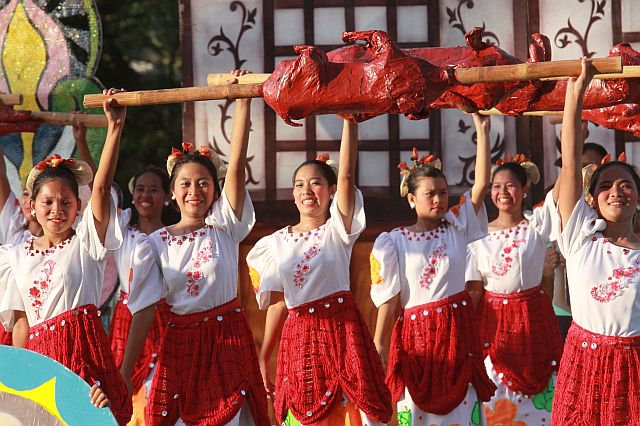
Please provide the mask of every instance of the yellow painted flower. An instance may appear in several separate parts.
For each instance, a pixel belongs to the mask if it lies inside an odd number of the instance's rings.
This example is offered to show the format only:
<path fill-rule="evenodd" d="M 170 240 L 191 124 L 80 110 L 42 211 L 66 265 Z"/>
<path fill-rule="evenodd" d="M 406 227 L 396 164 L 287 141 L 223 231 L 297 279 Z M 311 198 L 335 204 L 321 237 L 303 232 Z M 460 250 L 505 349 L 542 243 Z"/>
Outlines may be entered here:
<path fill-rule="evenodd" d="M 371 280 L 373 285 L 378 285 L 383 283 L 383 279 L 380 274 L 381 266 L 380 262 L 371 254 L 370 256 L 370 260 Z"/>
<path fill-rule="evenodd" d="M 256 269 L 249 267 L 249 273 L 251 281 L 253 287 L 255 292 L 257 292 L 259 288 L 260 284 L 260 276 Z"/>

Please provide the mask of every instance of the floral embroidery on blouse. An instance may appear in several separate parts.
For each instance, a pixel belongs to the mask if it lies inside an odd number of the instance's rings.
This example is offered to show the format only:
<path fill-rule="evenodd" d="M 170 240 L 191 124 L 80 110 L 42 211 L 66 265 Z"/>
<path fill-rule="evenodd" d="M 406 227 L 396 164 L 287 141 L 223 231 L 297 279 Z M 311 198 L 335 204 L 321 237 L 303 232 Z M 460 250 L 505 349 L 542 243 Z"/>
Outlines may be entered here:
<path fill-rule="evenodd" d="M 207 242 L 197 253 L 195 258 L 192 258 L 190 262 L 191 265 L 185 274 L 187 280 L 185 284 L 186 290 L 189 295 L 195 296 L 199 296 L 200 284 L 205 278 L 205 274 L 201 269 L 212 260 L 212 251 L 213 247 L 210 238 Z"/>
<path fill-rule="evenodd" d="M 182 245 L 186 241 L 193 242 L 197 236 L 205 236 L 206 230 L 209 229 L 213 229 L 213 226 L 209 225 L 205 225 L 204 227 L 200 229 L 183 235 L 177 236 L 172 236 L 165 227 L 160 233 L 161 239 L 166 242 L 170 247 L 174 242 L 178 245 Z"/>
<path fill-rule="evenodd" d="M 41 320 L 41 311 L 43 303 L 47 298 L 52 284 L 51 281 L 51 276 L 53 273 L 56 262 L 51 259 L 44 261 L 44 265 L 40 272 L 40 277 L 36 280 L 33 281 L 34 286 L 29 289 L 29 297 L 31 300 L 31 305 L 34 309 L 35 316 L 37 320 Z"/>
<path fill-rule="evenodd" d="M 260 276 L 257 270 L 249 266 L 249 272 L 250 278 L 254 291 L 257 293 L 259 289 L 260 285 Z"/>
<path fill-rule="evenodd" d="M 419 242 L 424 240 L 426 241 L 439 239 L 442 236 L 440 235 L 445 233 L 448 226 L 448 222 L 442 221 L 438 227 L 430 231 L 416 232 L 411 231 L 406 227 L 402 227 L 398 228 L 400 234 L 406 237 L 410 241 L 414 241 Z"/>
<path fill-rule="evenodd" d="M 427 263 L 423 268 L 420 276 L 419 283 L 421 287 L 426 288 L 432 283 L 433 279 L 437 272 L 438 265 L 444 260 L 448 257 L 447 252 L 447 245 L 445 240 L 441 240 L 439 244 L 431 253 L 428 258 Z"/>
<path fill-rule="evenodd" d="M 520 245 L 526 242 L 526 238 L 516 239 L 516 236 L 521 232 L 526 234 L 528 227 L 528 223 L 524 221 L 514 227 L 490 233 L 488 237 L 489 240 L 499 240 L 503 238 L 506 240 L 500 252 L 498 261 L 491 268 L 493 273 L 498 276 L 504 276 L 510 270 L 517 255 L 517 251 Z"/>
<path fill-rule="evenodd" d="M 640 272 L 640 267 L 635 267 L 629 266 L 627 267 L 618 267 L 613 270 L 611 275 L 608 278 L 608 282 L 592 287 L 591 292 L 591 296 L 597 301 L 603 303 L 609 302 L 622 295 L 629 286 L 632 280 L 636 278 Z"/>
<path fill-rule="evenodd" d="M 381 265 L 380 261 L 373 256 L 373 254 L 370 254 L 370 270 L 372 283 L 373 285 L 377 285 L 382 284 L 384 280 L 383 279 L 381 275 L 380 276 Z"/>
<path fill-rule="evenodd" d="M 309 261 L 318 255 L 320 251 L 320 246 L 317 241 L 314 245 L 305 252 L 303 258 L 296 263 L 294 276 L 293 277 L 293 282 L 296 287 L 302 288 L 306 280 L 305 276 L 310 272 L 311 268 Z"/>

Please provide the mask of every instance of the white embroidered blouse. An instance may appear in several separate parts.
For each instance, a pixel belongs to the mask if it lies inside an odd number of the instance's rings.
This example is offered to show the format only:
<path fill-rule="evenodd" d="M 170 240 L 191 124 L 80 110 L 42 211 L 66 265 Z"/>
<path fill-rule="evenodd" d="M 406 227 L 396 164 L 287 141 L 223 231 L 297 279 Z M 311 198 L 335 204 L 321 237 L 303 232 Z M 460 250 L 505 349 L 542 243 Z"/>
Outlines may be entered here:
<path fill-rule="evenodd" d="M 258 241 L 247 256 L 247 262 L 260 309 L 268 309 L 271 292 L 283 292 L 287 307 L 292 308 L 314 300 L 320 299 L 340 291 L 350 290 L 349 267 L 353 245 L 366 226 L 362 193 L 356 189 L 354 213 L 351 225 L 351 233 L 347 232 L 335 201 L 330 205 L 330 216 L 326 223 L 310 231 L 302 233 L 292 232 L 288 226 Z"/>
<path fill-rule="evenodd" d="M 370 257 L 372 282 L 371 295 L 373 302 L 378 307 L 400 293 L 401 305 L 404 309 L 437 301 L 465 290 L 465 269 L 467 244 L 485 236 L 487 232 L 487 217 L 484 204 L 476 215 L 474 208 L 468 191 L 461 199 L 459 209 L 452 209 L 446 213 L 440 225 L 432 231 L 418 233 L 409 231 L 406 227 L 397 228 L 387 233 L 382 233 L 376 240 Z"/>
<path fill-rule="evenodd" d="M 524 213 L 525 219 L 517 225 L 511 228 L 498 231 L 489 232 L 487 236 L 470 244 L 467 253 L 467 262 L 466 281 L 483 281 L 485 290 L 492 292 L 506 294 L 520 292 L 541 285 L 546 248 L 549 241 L 552 229 L 552 210 L 556 207 L 550 191 L 546 197 L 543 205 Z"/>

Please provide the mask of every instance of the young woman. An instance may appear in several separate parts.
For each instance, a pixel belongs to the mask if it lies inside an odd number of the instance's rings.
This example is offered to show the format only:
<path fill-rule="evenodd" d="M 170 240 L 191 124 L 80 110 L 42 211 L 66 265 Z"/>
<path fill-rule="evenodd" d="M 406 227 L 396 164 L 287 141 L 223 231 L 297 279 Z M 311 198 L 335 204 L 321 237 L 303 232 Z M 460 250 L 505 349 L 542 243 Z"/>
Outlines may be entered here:
<path fill-rule="evenodd" d="M 162 220 L 163 208 L 169 205 L 169 177 L 166 172 L 159 168 L 151 166 L 137 173 L 129 183 L 129 190 L 133 197 L 132 202 L 135 212 L 127 208 L 120 213 L 119 221 L 123 236 L 123 243 L 115 253 L 115 258 L 119 283 L 119 296 L 114 311 L 109 334 L 111 346 L 118 369 L 122 366 L 133 313 L 146 306 L 138 306 L 129 303 L 130 286 L 143 286 L 154 280 L 160 282 L 162 278 L 149 247 L 145 252 L 141 240 L 164 226 Z M 167 322 L 168 307 L 164 301 L 157 303 L 156 316 L 148 336 L 133 368 L 132 381 L 134 396 L 134 420 L 144 421 L 144 408 L 149 389 L 152 375 L 160 348 L 164 328 Z M 137 394 L 145 383 L 145 390 L 139 395 Z"/>
<path fill-rule="evenodd" d="M 592 76 L 592 68 L 584 58 L 581 76 L 569 80 L 567 87 L 561 139 L 562 163 L 559 188 L 558 215 L 562 230 L 558 238 L 558 247 L 565 258 L 573 319 L 567 338 L 558 376 L 552 415 L 553 425 L 601 424 L 612 425 L 640 424 L 640 308 L 638 293 L 640 286 L 640 239 L 633 231 L 633 218 L 637 208 L 640 179 L 634 167 L 623 161 L 612 161 L 599 165 L 588 182 L 589 204 L 585 201 L 581 171 L 582 138 L 581 131 L 582 98 Z"/>
<path fill-rule="evenodd" d="M 384 373 L 369 332 L 358 310 L 350 291 L 349 264 L 353 245 L 365 226 L 363 199 L 355 185 L 357 150 L 357 124 L 344 121 L 338 174 L 327 164 L 328 156 L 305 162 L 296 169 L 293 176 L 293 198 L 300 215 L 299 223 L 284 228 L 258 241 L 246 258 L 260 308 L 267 309 L 265 334 L 259 357 L 264 384 L 270 394 L 275 392 L 274 406 L 277 420 L 288 424 L 339 425 L 371 425 L 388 422 L 392 413 L 389 393 L 384 381 Z M 271 383 L 269 360 L 280 334 L 275 390 Z"/>
<path fill-rule="evenodd" d="M 81 161 L 53 156 L 36 165 L 29 175 L 26 185 L 32 195 L 31 212 L 43 229 L 43 236 L 29 238 L 26 242 L 13 246 L 3 246 L 0 252 L 0 281 L 8 287 L 0 303 L 0 316 L 5 326 L 13 330 L 13 344 L 17 347 L 24 347 L 50 357 L 66 366 L 92 385 L 91 395 L 94 404 L 101 407 L 110 402 L 110 407 L 119 423 L 126 424 L 131 416 L 131 405 L 124 382 L 118 373 L 96 305 L 100 295 L 107 251 L 116 249 L 121 243 L 121 234 L 117 224 L 116 209 L 110 195 L 110 189 L 117 162 L 119 143 L 127 109 L 116 105 L 112 98 L 104 101 L 104 110 L 109 123 L 107 137 L 93 185 L 91 199 L 76 229 L 72 227 L 82 209 L 78 186 L 91 182 L 92 174 L 88 165 Z M 111 89 L 104 92 L 108 95 L 117 92 Z"/>
<path fill-rule="evenodd" d="M 148 305 L 134 314 L 122 369 L 123 375 L 130 379 L 134 363 L 154 316 L 154 302 L 164 295 L 171 309 L 155 371 L 147 410 L 146 425 L 172 425 L 181 418 L 186 424 L 229 425 L 269 425 L 266 395 L 261 379 L 253 337 L 237 299 L 239 243 L 247 236 L 255 222 L 253 207 L 245 186 L 245 167 L 249 127 L 250 100 L 237 100 L 225 184 L 221 192 L 218 181 L 221 164 L 214 165 L 215 156 L 204 146 L 196 150 L 189 144 L 183 144 L 183 151 L 174 150 L 167 163 L 171 179 L 172 196 L 180 212 L 180 222 L 156 231 L 148 239 L 163 276 L 163 282 L 154 287 L 150 281 L 139 287 L 150 292 L 155 288 L 155 296 L 141 297 L 135 287 L 130 288 L 129 304 Z"/>
<path fill-rule="evenodd" d="M 506 415 L 514 420 L 537 425 L 550 424 L 550 413 L 554 390 L 552 375 L 559 365 L 562 349 L 559 326 L 555 318 L 550 297 L 541 285 L 547 246 L 552 228 L 552 211 L 555 207 L 552 190 L 548 194 L 544 204 L 530 212 L 523 212 L 523 202 L 530 184 L 539 182 L 538 167 L 520 154 L 506 161 L 500 161 L 492 170 L 491 199 L 498 211 L 498 217 L 489 224 L 489 235 L 468 245 L 466 283 L 479 312 L 478 326 L 487 373 L 496 385 L 498 389 L 491 401 L 484 405 L 485 425 L 499 424 Z"/>
<path fill-rule="evenodd" d="M 448 211 L 448 183 L 433 155 L 419 158 L 415 148 L 412 158 L 414 165 L 410 168 L 401 162 L 402 176 L 401 195 L 406 196 L 411 208 L 416 210 L 417 220 L 414 225 L 397 228 L 387 233 L 382 233 L 376 240 L 370 257 L 372 282 L 371 297 L 379 310 L 374 340 L 382 359 L 387 358 L 384 343 L 393 329 L 387 372 L 387 382 L 397 406 L 399 424 L 430 425 L 471 424 L 473 410 L 477 400 L 489 401 L 495 389 L 484 370 L 471 300 L 465 288 L 464 272 L 467 244 L 486 235 L 487 221 L 483 200 L 489 184 L 489 118 L 473 114 L 477 133 L 476 179 L 471 190 L 461 197 L 460 205 Z"/>

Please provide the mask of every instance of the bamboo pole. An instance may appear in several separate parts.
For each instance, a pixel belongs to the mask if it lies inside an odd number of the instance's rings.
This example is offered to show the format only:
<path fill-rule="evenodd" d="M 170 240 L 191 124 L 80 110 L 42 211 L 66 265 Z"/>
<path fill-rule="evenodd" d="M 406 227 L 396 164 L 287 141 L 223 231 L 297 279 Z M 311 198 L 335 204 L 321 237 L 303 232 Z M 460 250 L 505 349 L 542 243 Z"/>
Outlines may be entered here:
<path fill-rule="evenodd" d="M 262 97 L 262 85 L 258 83 L 249 84 L 229 84 L 216 86 L 153 90 L 133 92 L 121 92 L 110 96 L 104 95 L 84 95 L 84 108 L 100 108 L 104 99 L 113 98 L 122 106 L 135 106 L 165 104 L 197 101 Z M 456 79 L 462 84 L 468 84 L 484 82 L 506 82 L 536 79 L 544 77 L 571 76 L 576 76 L 580 74 L 581 70 L 580 60 L 570 60 L 568 61 L 556 61 L 484 67 L 460 68 L 455 69 Z M 622 72 L 621 57 L 597 58 L 591 61 L 598 73 Z"/>
<path fill-rule="evenodd" d="M 636 78 L 640 78 L 640 66 L 623 66 L 623 70 L 619 73 L 615 73 L 595 74 L 593 78 L 596 79 L 615 79 Z M 539 80 L 548 81 L 566 80 L 570 77 L 558 77 L 542 78 Z"/>
<path fill-rule="evenodd" d="M 82 114 L 74 113 L 52 112 L 31 112 L 31 116 L 36 119 L 48 124 L 63 125 L 70 125 L 81 124 L 87 127 L 102 128 L 106 128 L 108 124 L 106 116 L 99 114 Z"/>
<path fill-rule="evenodd" d="M 536 116 L 540 117 L 549 116 L 562 116 L 563 111 L 527 111 L 517 115 L 516 116 L 524 115 L 522 116 Z M 495 108 L 488 110 L 483 110 L 479 111 L 479 114 L 484 115 L 507 115 Z"/>
<path fill-rule="evenodd" d="M 178 103 L 195 101 L 229 99 L 250 98 L 262 97 L 262 84 L 230 84 L 226 85 L 207 87 L 192 87 L 169 89 L 152 90 L 133 92 L 122 92 L 114 94 L 110 96 L 100 94 L 92 95 L 85 95 L 84 100 L 84 108 L 97 108 L 102 107 L 102 102 L 108 98 L 112 98 L 116 100 L 118 104 L 125 106 L 136 106 Z"/>
<path fill-rule="evenodd" d="M 23 98 L 21 94 L 0 94 L 0 104 L 4 105 L 9 106 L 21 105 L 23 102 Z"/>
<path fill-rule="evenodd" d="M 455 68 L 456 79 L 462 84 L 471 84 L 481 82 L 493 82 L 518 81 L 530 79 L 551 80 L 560 80 L 570 78 L 567 76 L 576 76 L 580 74 L 581 68 L 579 60 L 570 60 L 566 61 L 556 61 L 497 66 L 465 68 Z M 617 57 L 593 59 L 593 63 L 599 73 L 593 77 L 603 79 L 624 78 L 640 78 L 640 66 L 622 66 L 621 58 Z M 228 84 L 236 79 L 239 84 L 249 84 L 262 83 L 269 78 L 271 74 L 246 74 L 235 78 L 231 73 L 207 74 L 207 84 L 211 86 Z M 547 75 L 538 79 L 535 75 Z M 482 75 L 478 74 L 482 70 Z M 545 64 L 553 64 L 551 66 Z"/>

